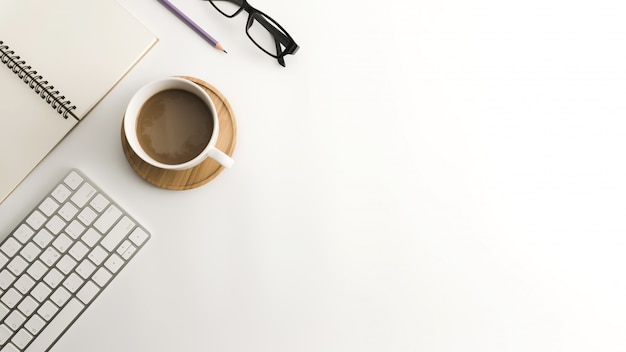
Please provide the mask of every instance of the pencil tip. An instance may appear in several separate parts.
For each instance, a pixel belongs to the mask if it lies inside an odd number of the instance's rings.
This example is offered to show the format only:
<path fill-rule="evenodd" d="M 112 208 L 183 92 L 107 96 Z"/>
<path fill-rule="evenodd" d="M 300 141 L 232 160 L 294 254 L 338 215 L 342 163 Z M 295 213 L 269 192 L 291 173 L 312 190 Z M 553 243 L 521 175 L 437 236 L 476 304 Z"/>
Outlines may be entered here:
<path fill-rule="evenodd" d="M 221 50 L 225 53 L 227 53 L 227 51 L 225 50 Z"/>
<path fill-rule="evenodd" d="M 215 43 L 215 48 L 224 52 L 226 52 L 226 51 L 223 46 L 219 43 L 217 43 L 216 45 Z"/>

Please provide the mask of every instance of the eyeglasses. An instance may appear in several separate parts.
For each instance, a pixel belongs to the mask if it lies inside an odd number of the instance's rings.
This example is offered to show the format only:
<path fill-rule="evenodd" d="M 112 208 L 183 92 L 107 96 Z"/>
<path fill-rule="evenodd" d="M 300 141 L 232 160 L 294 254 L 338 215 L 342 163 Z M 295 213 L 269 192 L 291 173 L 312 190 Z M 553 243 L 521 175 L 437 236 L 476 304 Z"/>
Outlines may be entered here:
<path fill-rule="evenodd" d="M 255 45 L 267 54 L 277 59 L 281 66 L 285 66 L 284 56 L 288 54 L 295 54 L 299 48 L 293 39 L 275 20 L 248 4 L 247 0 L 208 0 L 220 13 L 229 18 L 233 18 L 244 10 L 250 14 L 246 24 L 246 33 Z"/>

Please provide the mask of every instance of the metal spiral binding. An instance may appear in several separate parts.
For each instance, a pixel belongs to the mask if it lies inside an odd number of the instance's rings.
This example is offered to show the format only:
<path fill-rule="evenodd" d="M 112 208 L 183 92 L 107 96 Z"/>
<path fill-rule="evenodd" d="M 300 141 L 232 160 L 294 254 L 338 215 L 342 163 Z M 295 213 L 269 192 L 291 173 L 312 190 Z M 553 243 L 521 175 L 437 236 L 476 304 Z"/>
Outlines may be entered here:
<path fill-rule="evenodd" d="M 5 65 L 25 83 L 38 94 L 41 98 L 66 119 L 70 116 L 77 118 L 72 111 L 76 109 L 76 106 L 71 105 L 71 101 L 65 99 L 65 96 L 61 95 L 59 91 L 55 89 L 53 85 L 49 85 L 48 81 L 43 79 L 42 75 L 38 75 L 36 70 L 33 70 L 31 66 L 26 64 L 25 60 L 20 60 L 20 56 L 15 54 L 11 49 L 0 40 L 0 62 Z"/>

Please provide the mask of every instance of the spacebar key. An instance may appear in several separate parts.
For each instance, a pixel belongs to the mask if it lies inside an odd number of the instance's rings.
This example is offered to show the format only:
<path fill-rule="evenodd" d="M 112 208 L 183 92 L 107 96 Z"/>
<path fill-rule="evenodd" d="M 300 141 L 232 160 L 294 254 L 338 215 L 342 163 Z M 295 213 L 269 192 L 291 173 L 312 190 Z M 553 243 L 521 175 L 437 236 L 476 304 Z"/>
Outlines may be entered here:
<path fill-rule="evenodd" d="M 75 298 L 72 298 L 67 304 L 42 331 L 31 344 L 27 347 L 26 352 L 37 352 L 46 351 L 50 345 L 56 341 L 73 321 L 80 314 L 84 307 L 82 303 Z"/>

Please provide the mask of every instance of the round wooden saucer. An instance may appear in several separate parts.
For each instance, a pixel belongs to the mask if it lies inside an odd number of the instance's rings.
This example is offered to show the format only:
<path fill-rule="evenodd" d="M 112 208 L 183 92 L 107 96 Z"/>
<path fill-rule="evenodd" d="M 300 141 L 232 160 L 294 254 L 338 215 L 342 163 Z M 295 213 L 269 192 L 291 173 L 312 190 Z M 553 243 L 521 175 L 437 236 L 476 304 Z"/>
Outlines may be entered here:
<path fill-rule="evenodd" d="M 122 122 L 122 129 L 121 136 L 123 151 L 130 165 L 141 178 L 158 187 L 173 190 L 186 190 L 199 187 L 207 183 L 216 177 L 223 171 L 224 167 L 212 159 L 208 158 L 202 163 L 189 169 L 181 170 L 167 170 L 158 168 L 149 164 L 138 157 L 130 147 L 127 141 Z M 235 118 L 231 106 L 224 96 L 214 87 L 206 82 L 194 77 L 184 76 L 180 76 L 201 86 L 209 95 L 215 105 L 219 120 L 219 136 L 216 145 L 216 147 L 232 157 L 236 143 L 237 128 Z"/>

